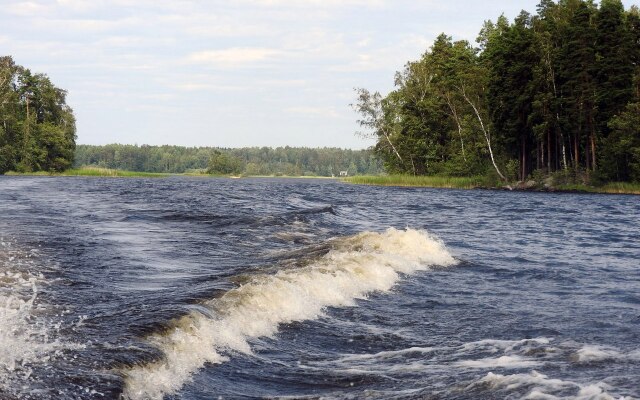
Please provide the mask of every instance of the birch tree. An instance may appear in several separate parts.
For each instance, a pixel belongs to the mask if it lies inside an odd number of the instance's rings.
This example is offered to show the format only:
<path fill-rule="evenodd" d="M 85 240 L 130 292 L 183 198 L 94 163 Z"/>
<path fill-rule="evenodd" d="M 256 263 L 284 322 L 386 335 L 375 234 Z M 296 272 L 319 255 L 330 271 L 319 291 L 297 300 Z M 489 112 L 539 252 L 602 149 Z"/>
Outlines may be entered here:
<path fill-rule="evenodd" d="M 396 136 L 394 131 L 396 122 L 393 114 L 390 109 L 385 110 L 385 106 L 381 94 L 378 92 L 371 93 L 367 89 L 357 88 L 355 90 L 357 94 L 357 102 L 351 105 L 354 110 L 361 115 L 361 119 L 357 121 L 360 126 L 367 130 L 358 132 L 359 135 L 366 138 L 376 138 L 380 147 L 377 149 L 383 153 L 391 153 L 390 161 L 388 156 L 386 162 L 391 162 L 392 165 L 402 166 L 405 163 L 394 142 Z"/>

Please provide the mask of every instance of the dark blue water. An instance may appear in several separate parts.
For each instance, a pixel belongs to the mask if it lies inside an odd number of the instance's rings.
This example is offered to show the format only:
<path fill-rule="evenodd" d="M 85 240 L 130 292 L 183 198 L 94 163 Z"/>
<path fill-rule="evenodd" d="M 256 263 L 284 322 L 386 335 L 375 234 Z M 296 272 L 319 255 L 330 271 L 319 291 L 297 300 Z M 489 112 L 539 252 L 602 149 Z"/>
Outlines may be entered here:
<path fill-rule="evenodd" d="M 640 198 L 631 196 L 528 193 L 391 188 L 354 186 L 330 180 L 226 179 L 137 179 L 0 177 L 0 399 L 210 399 L 214 398 L 461 399 L 587 399 L 640 398 Z"/>

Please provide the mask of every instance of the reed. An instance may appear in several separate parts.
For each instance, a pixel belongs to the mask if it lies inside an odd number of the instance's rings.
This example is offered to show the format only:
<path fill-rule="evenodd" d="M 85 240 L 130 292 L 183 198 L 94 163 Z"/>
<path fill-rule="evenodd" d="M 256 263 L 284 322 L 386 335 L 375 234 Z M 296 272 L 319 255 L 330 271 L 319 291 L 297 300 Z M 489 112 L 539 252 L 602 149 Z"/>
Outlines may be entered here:
<path fill-rule="evenodd" d="M 39 176 L 80 176 L 103 177 L 135 177 L 160 178 L 169 176 L 171 174 L 130 171 L 119 170 L 99 167 L 83 167 L 75 169 L 70 169 L 59 173 L 39 171 L 40 172 L 28 172 L 22 173 L 12 172 L 8 172 L 7 175 Z"/>
<path fill-rule="evenodd" d="M 159 178 L 168 176 L 171 174 L 161 173 L 142 172 L 134 171 L 129 171 L 96 167 L 83 167 L 78 169 L 71 169 L 63 172 L 61 175 L 68 176 L 88 176 L 111 177 L 136 177 Z"/>
<path fill-rule="evenodd" d="M 597 193 L 620 194 L 631 194 L 640 195 L 640 183 L 616 182 L 611 182 L 600 186 L 590 186 L 582 184 L 566 184 L 557 186 L 555 189 L 562 191 L 569 191 L 584 192 Z"/>
<path fill-rule="evenodd" d="M 482 177 L 460 177 L 438 176 L 423 176 L 401 175 L 386 175 L 384 176 L 356 176 L 344 178 L 343 181 L 350 183 L 357 184 L 384 186 L 419 187 L 447 188 L 466 189 L 470 189 L 482 187 L 486 187 L 486 179 Z"/>

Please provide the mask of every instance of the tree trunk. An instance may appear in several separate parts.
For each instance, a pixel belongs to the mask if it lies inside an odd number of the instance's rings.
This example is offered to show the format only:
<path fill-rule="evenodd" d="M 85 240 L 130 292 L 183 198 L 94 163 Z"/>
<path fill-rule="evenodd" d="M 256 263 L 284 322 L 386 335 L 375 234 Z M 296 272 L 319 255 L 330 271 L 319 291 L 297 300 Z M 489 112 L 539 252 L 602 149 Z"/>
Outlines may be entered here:
<path fill-rule="evenodd" d="M 579 158 L 578 139 L 578 133 L 577 131 L 574 135 L 574 168 L 577 169 L 579 168 Z"/>
<path fill-rule="evenodd" d="M 542 164 L 543 167 L 544 165 L 544 142 L 537 139 L 536 144 L 536 169 L 540 170 Z"/>
<path fill-rule="evenodd" d="M 522 138 L 522 175 L 520 176 L 520 180 L 524 182 L 524 181 L 527 177 L 527 145 L 525 141 L 525 137 L 523 135 Z"/>
<path fill-rule="evenodd" d="M 596 169 L 596 148 L 594 134 L 592 133 L 590 138 L 591 140 L 591 146 L 592 164 L 592 168 L 594 172 Z"/>
<path fill-rule="evenodd" d="M 448 93 L 446 93 L 445 96 L 448 105 L 452 113 L 452 115 L 456 124 L 458 128 L 459 135 L 461 144 L 461 152 L 462 150 L 463 159 L 466 163 L 467 159 L 466 158 L 464 143 L 463 138 L 462 127 L 456 110 L 452 102 Z"/>
<path fill-rule="evenodd" d="M 586 140 L 587 142 L 585 148 L 585 170 L 588 172 L 590 169 L 590 154 L 589 137 L 587 137 Z"/>
<path fill-rule="evenodd" d="M 404 161 L 395 147 L 391 141 L 389 136 L 384 128 L 381 128 L 381 130 L 387 141 L 391 147 L 393 151 L 398 158 L 401 162 L 403 165 L 404 163 Z"/>
<path fill-rule="evenodd" d="M 29 153 L 28 150 L 28 142 L 30 134 L 30 121 L 29 102 L 29 98 L 27 95 L 26 100 L 26 118 L 25 133 L 23 141 L 23 149 L 22 160 L 25 165 L 25 168 L 28 162 L 27 158 Z"/>
<path fill-rule="evenodd" d="M 550 173 L 552 169 L 551 164 L 551 154 L 552 156 L 551 149 L 551 134 L 550 129 L 547 129 L 547 173 Z"/>
<path fill-rule="evenodd" d="M 507 180 L 501 172 L 498 167 L 495 161 L 491 145 L 491 141 L 490 136 L 484 124 L 479 111 L 476 106 L 468 97 L 465 91 L 463 86 L 461 90 L 463 96 L 466 101 L 470 104 L 473 109 L 476 116 L 479 122 L 487 143 L 492 163 L 497 173 L 504 182 L 507 182 Z"/>

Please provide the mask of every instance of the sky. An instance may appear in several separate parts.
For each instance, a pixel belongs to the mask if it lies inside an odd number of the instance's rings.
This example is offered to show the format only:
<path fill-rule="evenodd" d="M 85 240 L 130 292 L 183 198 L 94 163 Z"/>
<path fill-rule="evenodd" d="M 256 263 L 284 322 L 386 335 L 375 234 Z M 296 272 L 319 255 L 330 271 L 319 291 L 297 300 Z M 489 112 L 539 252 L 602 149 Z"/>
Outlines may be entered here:
<path fill-rule="evenodd" d="M 402 69 L 407 61 L 418 59 L 441 32 L 474 42 L 484 20 L 495 20 L 502 12 L 511 20 L 523 9 L 534 13 L 538 0 L 478 1 L 460 0 L 157 0 L 0 0 L 0 55 L 11 55 L 17 64 L 48 75 L 55 85 L 68 91 L 67 103 L 75 110 L 78 144 L 105 144 L 109 143 L 233 147 L 260 146 L 286 146 L 365 148 L 374 143 L 356 135 L 358 117 L 349 105 L 355 101 L 354 88 L 362 87 L 385 94 L 392 90 L 394 73 Z M 625 7 L 639 4 L 640 0 L 625 0 Z"/>

